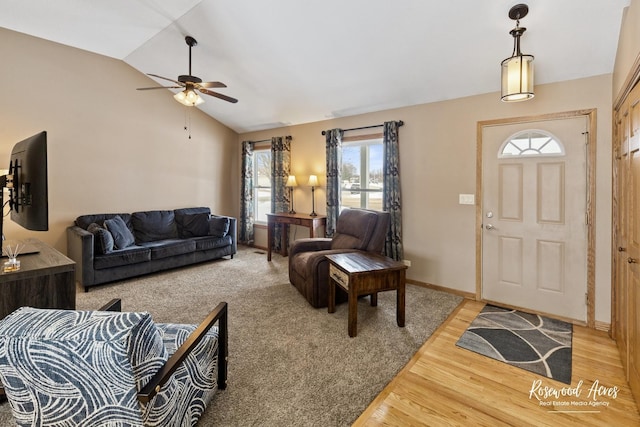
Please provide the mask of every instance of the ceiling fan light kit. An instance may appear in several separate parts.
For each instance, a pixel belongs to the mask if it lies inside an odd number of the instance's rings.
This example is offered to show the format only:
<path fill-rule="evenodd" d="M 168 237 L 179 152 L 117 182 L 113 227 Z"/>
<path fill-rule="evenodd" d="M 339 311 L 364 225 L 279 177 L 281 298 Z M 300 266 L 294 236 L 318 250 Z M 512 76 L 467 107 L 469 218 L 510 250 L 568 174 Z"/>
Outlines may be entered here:
<path fill-rule="evenodd" d="M 180 103 L 186 106 L 197 106 L 205 102 L 195 91 L 192 86 L 190 88 L 188 84 L 186 90 L 179 92 L 174 95 L 174 99 Z"/>
<path fill-rule="evenodd" d="M 505 102 L 511 102 L 528 100 L 534 97 L 534 70 L 533 66 L 534 56 L 521 53 L 520 46 L 520 39 L 526 28 L 519 26 L 519 20 L 528 14 L 528 6 L 525 4 L 517 4 L 511 8 L 508 15 L 512 20 L 516 20 L 516 27 L 509 32 L 514 37 L 514 46 L 512 56 L 502 61 L 501 66 L 502 87 L 501 94 L 501 100 Z"/>
<path fill-rule="evenodd" d="M 219 82 L 202 82 L 201 78 L 192 75 L 191 70 L 191 61 L 192 57 L 191 52 L 192 47 L 197 46 L 197 42 L 192 36 L 186 36 L 185 41 L 189 48 L 189 75 L 180 75 L 177 80 L 168 78 L 158 75 L 149 73 L 148 75 L 154 77 L 174 83 L 174 86 L 161 86 L 142 88 L 138 88 L 138 90 L 171 89 L 178 89 L 182 88 L 185 89 L 173 96 L 175 100 L 186 106 L 196 106 L 205 102 L 199 94 L 200 93 L 215 97 L 233 103 L 238 103 L 237 99 L 207 89 L 210 88 L 225 88 L 226 84 Z"/>

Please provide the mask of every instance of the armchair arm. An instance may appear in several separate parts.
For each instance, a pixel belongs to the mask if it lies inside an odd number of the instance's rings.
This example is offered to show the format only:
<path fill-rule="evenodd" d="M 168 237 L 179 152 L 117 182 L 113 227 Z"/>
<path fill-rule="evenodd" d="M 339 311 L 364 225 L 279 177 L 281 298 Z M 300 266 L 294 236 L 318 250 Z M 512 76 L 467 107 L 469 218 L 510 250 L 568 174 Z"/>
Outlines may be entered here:
<path fill-rule="evenodd" d="M 75 279 L 88 291 L 88 286 L 92 285 L 94 281 L 94 273 L 93 264 L 95 255 L 94 252 L 94 238 L 93 234 L 77 226 L 71 226 L 67 228 L 67 255 L 76 262 L 75 271 L 76 275 Z"/>
<path fill-rule="evenodd" d="M 120 312 L 122 311 L 121 300 L 122 299 L 112 299 L 106 304 L 97 310 L 99 311 L 103 311 Z"/>
<path fill-rule="evenodd" d="M 302 238 L 294 241 L 291 245 L 289 252 L 289 257 L 293 256 L 298 253 L 303 252 L 312 252 L 318 251 L 327 250 L 331 249 L 332 238 Z"/>
<path fill-rule="evenodd" d="M 223 302 L 218 305 L 196 329 L 191 333 L 189 337 L 167 361 L 164 365 L 137 395 L 139 401 L 143 403 L 147 403 L 160 391 L 162 387 L 170 378 L 179 366 L 187 357 L 213 325 L 219 321 L 218 366 L 218 388 L 222 389 L 226 389 L 227 371 L 228 341 L 227 302 Z"/>

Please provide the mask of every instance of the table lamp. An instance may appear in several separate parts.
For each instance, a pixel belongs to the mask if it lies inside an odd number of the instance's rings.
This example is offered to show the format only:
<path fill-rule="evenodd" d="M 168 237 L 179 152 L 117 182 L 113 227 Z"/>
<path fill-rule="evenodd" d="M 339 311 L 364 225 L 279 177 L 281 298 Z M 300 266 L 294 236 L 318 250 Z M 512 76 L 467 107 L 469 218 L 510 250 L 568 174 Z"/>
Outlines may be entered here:
<path fill-rule="evenodd" d="M 309 216 L 317 216 L 317 214 L 315 211 L 315 193 L 314 195 L 315 186 L 318 186 L 318 180 L 316 175 L 310 175 L 309 180 L 307 185 L 311 186 L 312 196 L 312 211 Z"/>
<path fill-rule="evenodd" d="M 289 188 L 290 202 L 290 209 L 289 213 L 291 214 L 295 214 L 293 196 L 293 187 L 295 187 L 298 185 L 296 179 L 294 175 L 289 175 L 286 183 L 285 186 Z"/>

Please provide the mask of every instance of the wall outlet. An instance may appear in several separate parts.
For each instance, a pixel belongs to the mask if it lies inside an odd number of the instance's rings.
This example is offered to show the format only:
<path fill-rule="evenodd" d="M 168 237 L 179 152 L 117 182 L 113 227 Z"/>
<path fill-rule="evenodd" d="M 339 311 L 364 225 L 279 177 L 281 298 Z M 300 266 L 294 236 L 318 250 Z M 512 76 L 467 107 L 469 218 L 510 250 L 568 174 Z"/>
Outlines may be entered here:
<path fill-rule="evenodd" d="M 403 259 L 403 263 L 407 266 L 410 267 L 411 265 L 411 261 L 406 259 L 404 261 Z"/>
<path fill-rule="evenodd" d="M 475 195 L 473 194 L 459 194 L 459 204 L 464 205 L 474 205 L 475 203 Z"/>

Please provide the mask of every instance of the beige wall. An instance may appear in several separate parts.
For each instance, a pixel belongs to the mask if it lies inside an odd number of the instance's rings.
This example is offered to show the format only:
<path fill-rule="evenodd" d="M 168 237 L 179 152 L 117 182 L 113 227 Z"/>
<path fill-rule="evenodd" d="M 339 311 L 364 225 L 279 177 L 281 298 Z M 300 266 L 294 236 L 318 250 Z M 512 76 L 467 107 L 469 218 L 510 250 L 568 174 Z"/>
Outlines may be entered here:
<path fill-rule="evenodd" d="M 348 128 L 378 124 L 390 120 L 403 120 L 405 124 L 400 130 L 401 179 L 403 203 L 403 223 L 405 258 L 413 262 L 407 277 L 420 282 L 429 283 L 471 293 L 475 292 L 475 206 L 458 205 L 458 195 L 462 193 L 474 194 L 476 187 L 476 126 L 478 121 L 586 109 L 597 108 L 597 133 L 596 293 L 596 320 L 609 323 L 610 319 L 610 298 L 611 148 L 611 74 L 597 77 L 538 86 L 534 100 L 521 103 L 509 104 L 500 102 L 498 93 L 489 94 L 301 125 L 267 131 L 242 134 L 238 140 L 258 140 L 281 135 L 292 135 L 292 171 L 302 185 L 310 174 L 317 174 L 323 186 L 325 182 L 325 159 L 323 130 L 337 127 Z M 310 188 L 302 186 L 294 190 L 295 205 L 297 212 L 311 212 Z M 320 188 L 316 193 L 316 212 L 326 212 L 324 188 Z M 307 229 L 298 229 L 296 238 L 306 237 Z M 266 242 L 258 240 L 257 244 L 265 246 Z M 256 237 L 263 238 L 264 232 Z"/>
<path fill-rule="evenodd" d="M 618 98 L 621 90 L 623 90 L 630 72 L 634 64 L 638 60 L 640 53 L 640 0 L 631 0 L 630 6 L 626 8 L 622 21 L 621 31 L 619 36 L 618 47 L 615 62 L 613 76 L 613 91 L 614 99 Z"/>
<path fill-rule="evenodd" d="M 127 212 L 201 205 L 210 206 L 213 212 L 237 216 L 239 199 L 238 168 L 239 150 L 236 133 L 196 109 L 191 109 L 192 140 L 187 139 L 185 129 L 185 108 L 173 100 L 170 92 L 162 90 L 141 92 L 135 88 L 156 85 L 153 81 L 121 61 L 35 38 L 0 28 L 0 56 L 3 64 L 0 85 L 0 169 L 8 169 L 9 155 L 13 144 L 42 130 L 48 131 L 49 217 L 51 229 L 47 232 L 34 232 L 23 229 L 5 217 L 5 234 L 8 239 L 39 238 L 66 252 L 66 228 L 78 215 L 103 212 Z"/>

